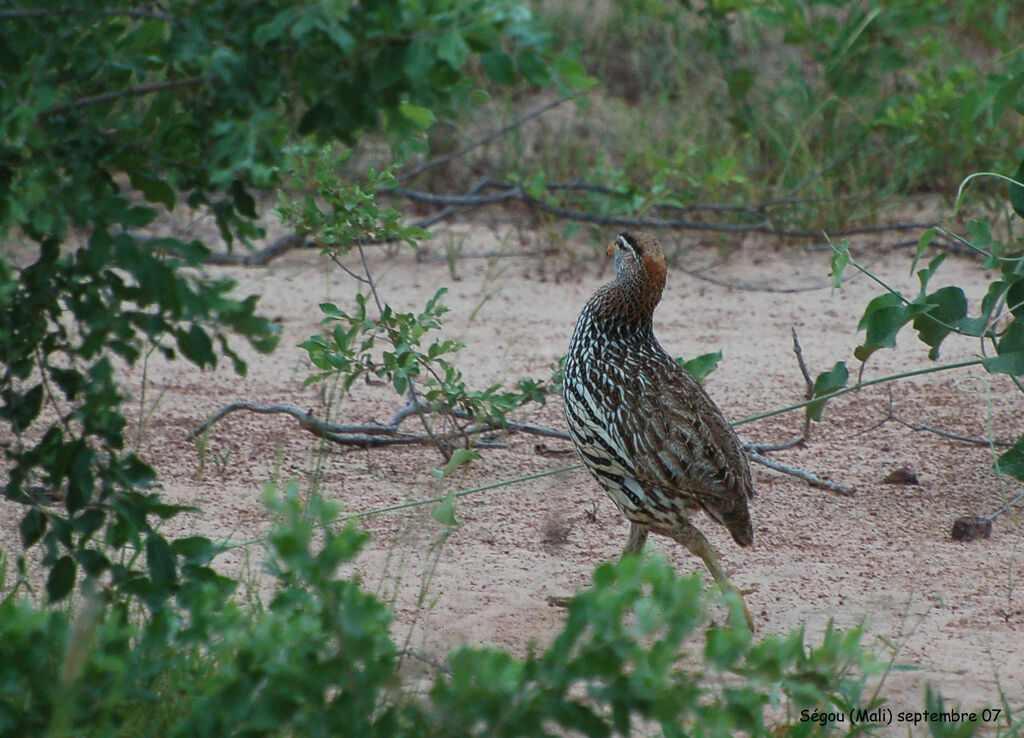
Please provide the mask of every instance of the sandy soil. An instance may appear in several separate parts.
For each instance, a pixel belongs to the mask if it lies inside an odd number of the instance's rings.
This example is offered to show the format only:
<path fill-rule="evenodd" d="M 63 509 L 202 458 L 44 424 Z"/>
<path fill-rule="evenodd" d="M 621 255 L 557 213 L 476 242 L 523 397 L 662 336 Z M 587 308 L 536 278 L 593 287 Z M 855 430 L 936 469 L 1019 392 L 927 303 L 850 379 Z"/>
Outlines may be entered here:
<path fill-rule="evenodd" d="M 866 644 L 914 669 L 890 672 L 883 690 L 894 710 L 921 709 L 926 682 L 969 710 L 1000 703 L 999 685 L 1014 706 L 1024 703 L 1024 538 L 1019 517 L 999 516 L 989 539 L 957 543 L 949 533 L 957 516 L 992 513 L 1022 487 L 991 472 L 992 451 L 885 421 L 887 409 L 908 421 L 974 437 L 1014 438 L 1020 431 L 1024 400 L 1008 382 L 971 371 L 931 374 L 847 395 L 830 405 L 807 446 L 773 454 L 773 458 L 857 487 L 854 497 L 836 496 L 755 464 L 755 545 L 738 549 L 724 530 L 706 519 L 696 521 L 719 550 L 736 586 L 756 590 L 746 598 L 760 633 L 779 633 L 803 626 L 814 643 L 831 619 L 844 628 L 867 623 Z M 239 542 L 259 540 L 270 524 L 260 499 L 267 480 L 295 479 L 307 490 L 319 472 L 321 491 L 355 513 L 574 464 L 569 443 L 514 433 L 442 484 L 431 473 L 441 460 L 433 448 L 328 450 L 288 417 L 234 413 L 213 427 L 203 459 L 185 434 L 229 401 L 288 403 L 322 416 L 327 407 L 320 387 L 301 384 L 311 368 L 298 344 L 318 330 L 320 301 L 350 307 L 356 286 L 348 275 L 313 252 L 295 251 L 262 268 L 210 268 L 208 273 L 238 279 L 240 294 L 259 293 L 263 312 L 279 322 L 284 335 L 276 354 L 250 357 L 249 376 L 239 379 L 226 365 L 211 373 L 151 359 L 147 371 L 140 451 L 155 463 L 167 499 L 198 504 L 203 514 L 174 523 L 179 529 Z M 565 613 L 545 605 L 545 597 L 585 587 L 594 566 L 620 553 L 628 526 L 584 471 L 569 471 L 464 497 L 456 510 L 464 525 L 438 550 L 439 527 L 424 507 L 369 517 L 361 522 L 374 537 L 357 564 L 367 584 L 396 606 L 395 638 L 427 653 L 443 653 L 460 644 L 494 644 L 522 655 L 531 641 L 542 645 L 558 631 Z M 723 358 L 707 389 L 731 419 L 739 419 L 802 400 L 804 389 L 791 348 L 790 328 L 796 326 L 812 375 L 852 357 L 858 318 L 879 287 L 850 271 L 842 292 L 828 288 L 828 253 L 749 240 L 723 258 L 716 246 L 685 239 L 665 243 L 676 254 L 664 300 L 655 317 L 658 336 L 669 352 L 687 357 L 722 349 Z M 593 290 L 611 276 L 611 264 L 595 240 L 574 242 L 575 257 L 522 255 L 545 247 L 544 235 L 476 224 L 438 229 L 419 260 L 408 250 L 370 254 L 381 294 L 399 310 L 419 309 L 440 285 L 449 287 L 446 333 L 468 344 L 457 363 L 473 386 L 550 375 L 549 365 L 563 353 L 580 307 Z M 331 414 L 334 422 L 386 421 L 403 403 L 388 387 L 359 385 Z M 910 294 L 917 290 L 906 250 L 891 252 L 865 240 L 853 242 L 876 273 Z M 864 379 L 929 365 L 925 349 L 908 331 L 897 350 L 875 354 Z M 744 441 L 781 442 L 799 433 L 800 417 L 792 414 L 740 426 Z M 960 283 L 976 306 L 986 288 L 974 263 L 951 257 L 933 284 Z M 259 586 L 261 546 L 236 548 L 224 557 L 224 567 Z M 563 428 L 559 398 L 519 413 L 522 422 Z M 684 572 L 697 570 L 700 562 L 666 539 L 651 542 Z M 949 340 L 943 360 L 972 358 L 977 344 Z M 920 485 L 887 485 L 883 480 L 898 467 L 914 471 Z M 142 367 L 123 376 L 137 404 L 141 398 Z M 4 537 L 11 543 L 14 517 L 4 512 Z M 451 270 L 445 255 L 457 250 L 461 257 Z"/>

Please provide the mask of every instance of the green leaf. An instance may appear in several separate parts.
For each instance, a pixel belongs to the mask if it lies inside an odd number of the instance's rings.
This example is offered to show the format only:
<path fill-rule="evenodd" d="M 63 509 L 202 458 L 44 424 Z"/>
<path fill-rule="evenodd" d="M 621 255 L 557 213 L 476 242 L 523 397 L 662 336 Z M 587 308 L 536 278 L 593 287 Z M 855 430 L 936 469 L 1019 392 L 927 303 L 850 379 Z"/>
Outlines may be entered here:
<path fill-rule="evenodd" d="M 446 527 L 457 527 L 463 525 L 462 521 L 458 519 L 455 513 L 455 505 L 456 499 L 454 494 L 454 490 L 449 489 L 443 501 L 432 508 L 431 513 L 433 518 Z"/>
<path fill-rule="evenodd" d="M 75 557 L 87 576 L 96 577 L 110 569 L 111 563 L 107 557 L 102 552 L 92 549 L 80 549 L 75 553 Z"/>
<path fill-rule="evenodd" d="M 403 103 L 399 105 L 399 111 L 405 118 L 411 122 L 418 128 L 426 130 L 436 122 L 436 117 L 432 111 L 427 108 L 409 103 Z"/>
<path fill-rule="evenodd" d="M 243 181 L 239 179 L 235 179 L 230 189 L 235 209 L 244 216 L 254 219 L 258 217 L 255 199 L 247 190 Z"/>
<path fill-rule="evenodd" d="M 1015 182 L 1010 184 L 1009 192 L 1011 205 L 1018 216 L 1024 219 L 1024 159 L 1022 159 L 1018 168 L 1013 177 Z"/>
<path fill-rule="evenodd" d="M 205 564 L 212 560 L 220 549 L 208 538 L 201 536 L 193 536 L 174 540 L 170 545 L 171 553 L 176 556 L 181 556 L 187 564 Z"/>
<path fill-rule="evenodd" d="M 521 51 L 517 56 L 516 62 L 522 76 L 532 85 L 536 87 L 542 87 L 547 85 L 550 81 L 551 74 L 547 65 L 541 56 L 531 49 L 527 48 Z"/>
<path fill-rule="evenodd" d="M 262 47 L 269 43 L 277 40 L 283 36 L 288 26 L 294 22 L 303 11 L 299 8 L 289 8 L 279 12 L 268 22 L 261 25 L 256 28 L 253 34 L 253 42 L 258 47 Z"/>
<path fill-rule="evenodd" d="M 20 531 L 22 542 L 22 548 L 27 549 L 33 545 L 41 538 L 45 531 L 47 526 L 47 516 L 37 508 L 33 507 L 26 514 L 23 518 L 20 524 Z"/>
<path fill-rule="evenodd" d="M 156 586 L 165 590 L 176 583 L 176 570 L 175 559 L 170 546 L 165 538 L 155 533 L 150 533 L 146 541 L 147 565 L 151 579 Z"/>
<path fill-rule="evenodd" d="M 931 243 L 937 231 L 936 228 L 932 227 L 924 231 L 919 239 L 915 255 L 910 268 L 912 274 L 916 268 L 918 263 Z M 922 290 L 925 288 L 922 285 Z"/>
<path fill-rule="evenodd" d="M 213 344 L 206 332 L 199 325 L 193 324 L 188 331 L 177 330 L 175 334 L 178 346 L 184 356 L 201 368 L 212 368 L 216 363 L 216 357 L 213 351 Z"/>
<path fill-rule="evenodd" d="M 837 362 L 831 370 L 821 373 L 816 379 L 813 386 L 813 397 L 820 398 L 848 385 L 849 373 L 845 362 Z M 822 416 L 826 400 L 822 399 L 811 403 L 807 407 L 807 414 L 814 421 L 820 421 Z"/>
<path fill-rule="evenodd" d="M 965 294 L 960 287 L 951 286 L 940 289 L 926 297 L 923 303 L 915 301 L 915 307 L 923 304 L 927 311 L 914 317 L 913 325 L 921 341 L 933 348 L 928 355 L 933 360 L 939 359 L 939 347 L 943 340 L 951 333 L 958 321 L 967 316 L 967 302 Z"/>
<path fill-rule="evenodd" d="M 987 357 L 983 360 L 983 364 L 987 371 L 994 373 L 1002 373 L 1017 376 L 1024 376 L 1024 322 L 1015 319 L 1006 328 L 996 345 L 997 355 L 993 357 Z"/>
<path fill-rule="evenodd" d="M 506 85 L 510 85 L 514 84 L 516 79 L 514 63 L 508 54 L 500 50 L 481 54 L 480 59 L 481 65 L 484 71 L 491 80 L 499 84 Z"/>
<path fill-rule="evenodd" d="M 134 206 L 126 210 L 122 215 L 121 222 L 128 227 L 141 228 L 150 224 L 156 217 L 158 213 L 155 209 L 142 206 Z"/>
<path fill-rule="evenodd" d="M 945 260 L 947 255 L 945 252 L 930 261 L 927 267 L 917 272 L 920 284 L 920 291 L 923 296 L 926 292 L 928 283 L 935 272 Z M 918 261 L 915 256 L 915 263 Z"/>
<path fill-rule="evenodd" d="M 8 420 L 17 433 L 29 427 L 39 414 L 41 410 L 44 393 L 42 384 L 38 384 L 22 395 L 6 386 L 0 394 L 4 401 L 4 405 L 0 407 L 0 417 Z"/>
<path fill-rule="evenodd" d="M 1006 295 L 1006 306 L 1014 317 L 1018 320 L 1024 320 L 1024 277 L 1015 274 L 1016 279 L 1007 290 Z"/>
<path fill-rule="evenodd" d="M 77 566 L 73 558 L 68 555 L 61 556 L 51 570 L 46 583 L 46 589 L 49 602 L 56 602 L 61 600 L 69 594 L 75 585 Z"/>
<path fill-rule="evenodd" d="M 858 325 L 858 330 L 866 330 L 865 342 L 854 350 L 855 357 L 863 362 L 873 353 L 882 348 L 896 346 L 896 337 L 899 331 L 911 318 L 912 314 L 898 295 L 887 293 L 870 301 Z"/>
<path fill-rule="evenodd" d="M 1006 474 L 1024 482 L 1024 435 L 1021 435 L 1013 445 L 996 459 L 995 468 L 999 473 Z"/>
<path fill-rule="evenodd" d="M 483 457 L 477 453 L 464 448 L 456 448 L 447 464 L 443 468 L 434 470 L 434 475 L 439 478 L 449 476 L 457 468 L 462 465 Z"/>
<path fill-rule="evenodd" d="M 436 52 L 438 58 L 447 62 L 454 71 L 460 71 L 470 51 L 468 46 L 460 32 L 454 29 L 446 33 L 439 41 Z"/>
<path fill-rule="evenodd" d="M 699 383 L 703 385 L 705 380 L 717 367 L 722 358 L 722 352 L 719 351 L 711 353 L 707 353 L 686 361 L 677 358 L 676 362 L 694 378 Z"/>
<path fill-rule="evenodd" d="M 132 186 L 143 194 L 147 201 L 162 204 L 169 210 L 173 210 L 176 203 L 176 196 L 172 187 L 166 182 L 158 178 L 136 170 L 129 170 L 127 173 Z"/>
<path fill-rule="evenodd" d="M 833 289 L 840 289 L 842 281 L 842 275 L 845 268 L 850 262 L 849 245 L 849 241 L 843 240 L 838 245 L 832 244 L 833 252 L 830 261 L 830 271 L 829 275 L 832 281 Z"/>

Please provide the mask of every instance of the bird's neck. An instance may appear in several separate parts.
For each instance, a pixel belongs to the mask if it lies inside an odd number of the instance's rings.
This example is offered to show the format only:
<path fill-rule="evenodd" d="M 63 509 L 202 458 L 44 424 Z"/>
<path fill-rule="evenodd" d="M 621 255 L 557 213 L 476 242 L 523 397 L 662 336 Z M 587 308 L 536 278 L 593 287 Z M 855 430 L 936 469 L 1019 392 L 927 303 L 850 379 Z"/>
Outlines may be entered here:
<path fill-rule="evenodd" d="M 661 289 L 654 289 L 635 275 L 627 273 L 620 275 L 597 291 L 591 299 L 591 312 L 595 321 L 607 327 L 641 335 L 645 335 L 653 332 L 653 313 L 661 298 Z"/>

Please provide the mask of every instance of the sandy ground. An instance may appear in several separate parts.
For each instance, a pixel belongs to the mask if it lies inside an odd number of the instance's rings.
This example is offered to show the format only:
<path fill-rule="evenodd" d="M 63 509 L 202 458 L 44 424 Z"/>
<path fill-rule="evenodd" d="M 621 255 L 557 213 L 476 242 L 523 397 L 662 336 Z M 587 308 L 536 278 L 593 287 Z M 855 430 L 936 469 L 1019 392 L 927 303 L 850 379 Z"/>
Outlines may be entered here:
<path fill-rule="evenodd" d="M 1024 704 L 1024 536 L 1019 517 L 999 516 L 989 539 L 957 543 L 949 533 L 957 516 L 992 513 L 1022 487 L 991 472 L 992 451 L 884 421 L 889 408 L 904 420 L 974 437 L 1008 439 L 1020 433 L 1024 400 L 1007 380 L 954 370 L 851 393 L 830 405 L 807 446 L 777 453 L 772 458 L 857 487 L 854 497 L 840 497 L 755 464 L 755 545 L 740 550 L 722 528 L 705 519 L 696 521 L 719 550 L 736 586 L 755 590 L 746 598 L 762 635 L 806 627 L 809 642 L 817 642 L 829 619 L 844 629 L 865 622 L 867 644 L 908 669 L 890 672 L 882 690 L 894 710 L 922 709 L 926 682 L 969 710 L 1000 703 L 999 686 L 1014 706 Z M 328 411 L 321 385 L 302 386 L 312 367 L 297 344 L 317 332 L 322 300 L 351 307 L 356 286 L 350 276 L 312 251 L 294 251 L 263 268 L 210 268 L 208 273 L 239 280 L 239 294 L 259 293 L 263 312 L 279 322 L 283 333 L 279 350 L 266 358 L 249 353 L 249 375 L 239 379 L 227 365 L 205 374 L 180 362 L 149 361 L 143 399 L 141 366 L 123 376 L 137 407 L 144 406 L 140 451 L 156 465 L 166 498 L 199 506 L 203 513 L 174 523 L 177 529 L 254 545 L 234 549 L 223 558 L 224 568 L 259 586 L 261 545 L 270 520 L 260 500 L 267 481 L 294 479 L 307 491 L 318 473 L 321 492 L 355 513 L 567 466 L 576 462 L 567 442 L 514 433 L 442 484 L 431 472 L 442 462 L 432 447 L 327 450 L 286 416 L 235 413 L 213 427 L 203 457 L 185 434 L 231 400 L 289 404 L 322 415 Z M 443 653 L 460 644 L 494 644 L 521 655 L 531 642 L 544 645 L 558 630 L 565 614 L 545 604 L 545 597 L 585 587 L 595 564 L 619 555 L 628 526 L 584 471 L 569 471 L 468 496 L 457 504 L 461 526 L 442 548 L 435 546 L 442 529 L 423 507 L 365 518 L 361 524 L 374 535 L 357 565 L 367 585 L 395 605 L 395 638 L 427 653 Z M 676 254 L 664 299 L 655 317 L 657 335 L 670 352 L 688 357 L 721 349 L 725 356 L 706 386 L 729 418 L 739 419 L 802 400 L 804 390 L 791 347 L 790 327 L 797 328 L 812 375 L 852 357 L 859 314 L 880 288 L 851 270 L 842 292 L 828 286 L 828 253 L 749 240 L 723 259 L 720 248 L 684 238 L 665 242 Z M 441 227 L 418 260 L 409 249 L 369 254 L 383 297 L 399 310 L 418 310 L 440 285 L 449 288 L 446 335 L 467 342 L 457 362 L 473 387 L 550 375 L 549 365 L 563 354 L 581 305 L 612 272 L 599 241 L 580 238 L 571 245 L 575 257 L 522 255 L 545 247 L 544 235 L 494 225 Z M 403 403 L 389 387 L 360 385 L 331 411 L 334 422 L 387 421 Z M 890 284 L 915 294 L 918 280 L 908 272 L 910 254 L 860 239 L 852 246 Z M 869 363 L 864 379 L 929 365 L 926 349 L 907 331 L 897 351 L 879 352 Z M 975 264 L 951 257 L 932 284 L 962 284 L 975 309 L 986 287 Z M 799 433 L 800 416 L 792 414 L 740 426 L 744 441 L 782 442 Z M 561 401 L 553 396 L 546 406 L 529 406 L 516 417 L 522 421 L 562 429 Z M 683 572 L 697 571 L 700 562 L 666 539 L 651 540 Z M 973 357 L 977 344 L 950 339 L 941 358 L 952 361 Z M 883 480 L 898 467 L 914 471 L 920 485 L 887 485 Z M 5 548 L 12 549 L 15 515 L 4 511 Z M 453 271 L 445 256 L 459 251 Z"/>

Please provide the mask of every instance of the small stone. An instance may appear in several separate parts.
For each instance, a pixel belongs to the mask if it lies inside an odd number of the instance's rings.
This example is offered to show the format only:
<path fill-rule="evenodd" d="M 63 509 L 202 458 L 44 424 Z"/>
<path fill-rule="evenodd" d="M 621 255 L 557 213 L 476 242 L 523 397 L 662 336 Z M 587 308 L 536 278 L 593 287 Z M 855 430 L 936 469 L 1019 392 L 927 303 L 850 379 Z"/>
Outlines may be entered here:
<path fill-rule="evenodd" d="M 963 516 L 955 520 L 952 529 L 951 533 L 953 540 L 962 541 L 970 541 L 979 538 L 990 538 L 992 530 L 992 522 L 990 518 L 977 516 Z"/>
<path fill-rule="evenodd" d="M 902 467 L 894 470 L 885 478 L 884 483 L 888 484 L 911 485 L 919 485 L 920 483 L 916 474 L 910 468 Z"/>

